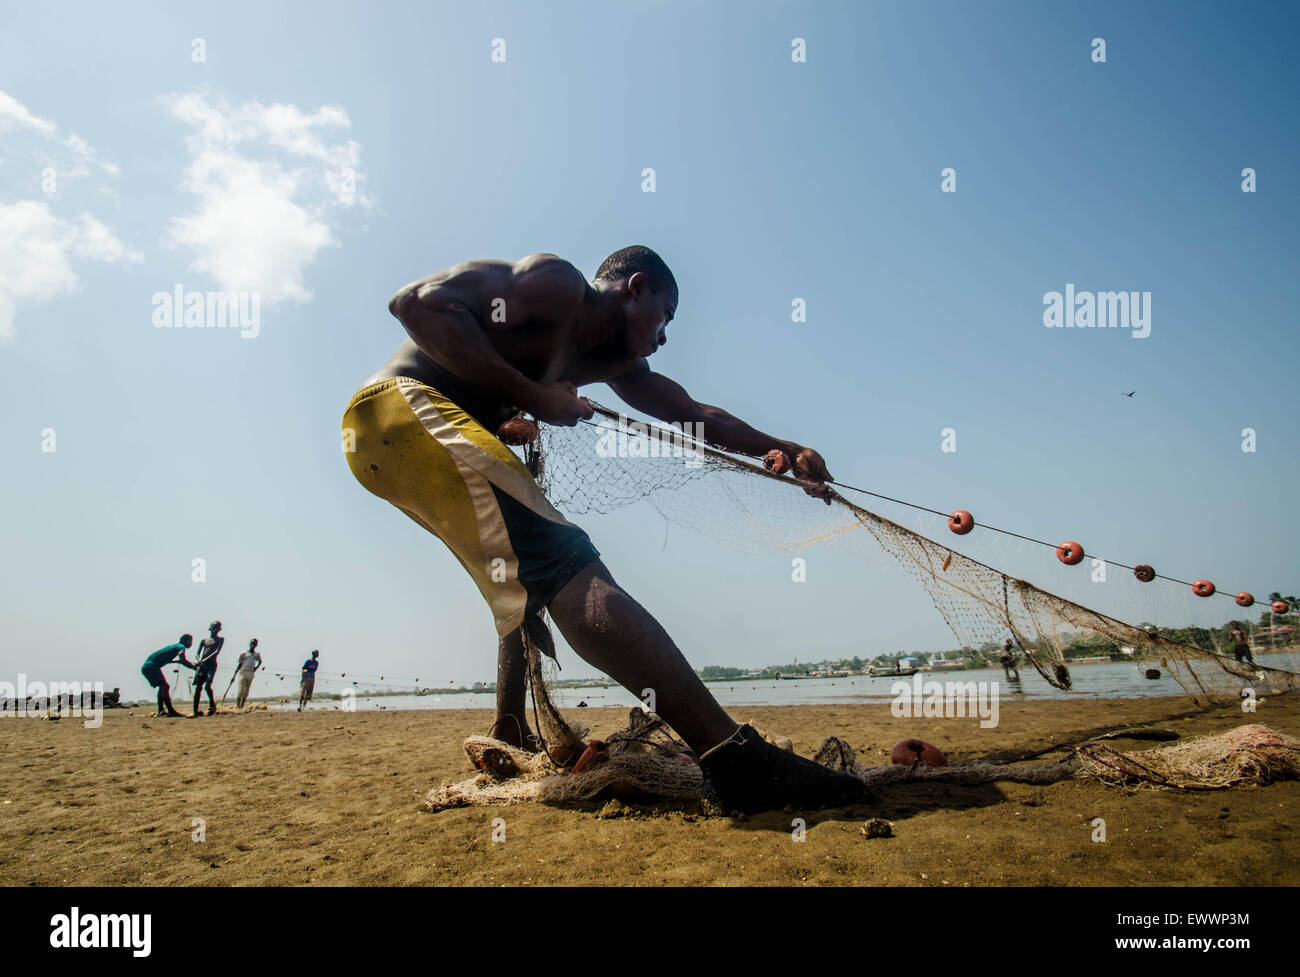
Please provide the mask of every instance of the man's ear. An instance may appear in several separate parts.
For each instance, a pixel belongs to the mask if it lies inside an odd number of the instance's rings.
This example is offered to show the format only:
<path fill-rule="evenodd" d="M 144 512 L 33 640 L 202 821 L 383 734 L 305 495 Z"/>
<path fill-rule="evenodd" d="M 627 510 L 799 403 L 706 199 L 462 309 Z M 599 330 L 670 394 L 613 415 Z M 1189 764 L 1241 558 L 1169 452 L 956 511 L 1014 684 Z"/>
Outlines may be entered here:
<path fill-rule="evenodd" d="M 648 281 L 646 275 L 642 272 L 636 272 L 627 279 L 627 286 L 630 293 L 633 297 L 639 300 L 648 290 Z"/>

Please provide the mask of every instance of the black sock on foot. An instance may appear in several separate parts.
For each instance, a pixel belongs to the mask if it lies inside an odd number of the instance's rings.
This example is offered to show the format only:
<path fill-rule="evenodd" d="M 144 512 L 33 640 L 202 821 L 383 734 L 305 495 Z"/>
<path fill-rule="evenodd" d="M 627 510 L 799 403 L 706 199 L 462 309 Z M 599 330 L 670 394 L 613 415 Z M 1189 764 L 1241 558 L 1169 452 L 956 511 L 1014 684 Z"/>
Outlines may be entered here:
<path fill-rule="evenodd" d="M 769 744 L 748 724 L 739 728 L 733 738 L 700 760 L 700 766 L 704 776 L 703 795 L 705 807 L 712 813 L 755 813 L 787 807 L 804 810 L 866 802 L 875 799 L 875 795 L 856 777 L 834 771 Z"/>

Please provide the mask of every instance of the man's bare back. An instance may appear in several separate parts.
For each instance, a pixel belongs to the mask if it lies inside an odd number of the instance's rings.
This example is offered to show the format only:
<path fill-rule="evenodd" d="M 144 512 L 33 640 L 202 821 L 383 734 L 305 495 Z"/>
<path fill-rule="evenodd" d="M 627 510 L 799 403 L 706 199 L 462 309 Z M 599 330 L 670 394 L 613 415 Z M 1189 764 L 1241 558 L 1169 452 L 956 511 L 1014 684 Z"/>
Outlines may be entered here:
<path fill-rule="evenodd" d="M 591 286 L 573 265 L 553 255 L 537 253 L 512 264 L 493 260 L 467 261 L 403 287 L 391 299 L 390 308 L 411 334 L 374 378 L 408 376 L 441 388 L 452 374 L 450 396 L 467 395 L 486 416 L 480 418 L 491 430 L 522 409 L 552 423 L 569 424 L 592 413 L 576 398 L 577 385 L 609 380 L 636 369 L 666 338 L 661 335 L 677 296 L 664 296 L 638 321 L 639 330 L 623 329 L 605 295 Z"/>
<path fill-rule="evenodd" d="M 467 261 L 402 287 L 388 304 L 410 337 L 371 380 L 408 376 L 444 391 L 492 432 L 522 409 L 545 422 L 569 426 L 592 416 L 592 410 L 577 394 L 578 386 L 606 381 L 625 402 L 662 420 L 702 424 L 709 442 L 756 457 L 776 447 L 791 457 L 796 475 L 817 484 L 831 478 L 819 453 L 802 445 L 766 435 L 722 409 L 693 400 L 678 383 L 651 370 L 646 360 L 667 342 L 667 326 L 674 317 L 679 297 L 675 282 L 654 289 L 644 273 L 588 283 L 577 267 L 553 254 L 534 254 L 513 263 L 494 260 Z M 817 485 L 809 485 L 810 493 L 825 497 Z"/>

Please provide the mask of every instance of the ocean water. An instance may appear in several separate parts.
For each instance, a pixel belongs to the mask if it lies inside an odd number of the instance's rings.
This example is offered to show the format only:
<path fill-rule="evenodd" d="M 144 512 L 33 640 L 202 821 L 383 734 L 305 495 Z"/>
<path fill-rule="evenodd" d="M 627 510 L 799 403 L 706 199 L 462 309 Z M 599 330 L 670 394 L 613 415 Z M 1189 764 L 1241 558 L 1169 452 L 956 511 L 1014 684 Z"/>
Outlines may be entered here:
<path fill-rule="evenodd" d="M 1074 689 L 1068 693 L 1053 688 L 1030 667 L 1020 669 L 1021 683 L 1008 683 L 1001 669 L 926 672 L 903 678 L 889 676 L 784 680 L 729 680 L 705 683 L 723 707 L 744 706 L 817 705 L 890 702 L 891 690 L 895 682 L 913 683 L 918 676 L 924 682 L 997 682 L 999 695 L 1006 701 L 1072 697 L 1129 698 L 1184 695 L 1184 690 L 1167 672 L 1158 680 L 1145 679 L 1140 667 L 1129 662 L 1071 666 Z M 356 695 L 356 711 L 415 709 L 494 709 L 495 694 L 485 692 L 441 695 Z M 561 709 L 578 708 L 581 701 L 592 707 L 633 707 L 640 701 L 621 686 L 611 686 L 552 690 L 552 698 Z M 1289 655 L 1258 655 L 1257 662 L 1283 668 L 1293 667 Z M 328 690 L 321 690 L 309 708 L 341 708 L 342 703 L 328 696 Z M 289 705 L 271 705 L 272 709 L 296 709 L 296 700 Z"/>

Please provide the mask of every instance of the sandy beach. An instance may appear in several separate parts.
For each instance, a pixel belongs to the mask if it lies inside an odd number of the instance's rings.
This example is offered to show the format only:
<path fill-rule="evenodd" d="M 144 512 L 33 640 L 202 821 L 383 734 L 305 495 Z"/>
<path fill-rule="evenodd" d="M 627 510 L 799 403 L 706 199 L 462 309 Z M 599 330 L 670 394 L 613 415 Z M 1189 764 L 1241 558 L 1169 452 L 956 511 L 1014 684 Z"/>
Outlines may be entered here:
<path fill-rule="evenodd" d="M 266 711 L 172 720 L 149 717 L 144 709 L 111 711 L 100 728 L 10 716 L 0 721 L 0 754 L 6 774 L 0 799 L 0 881 L 7 885 L 393 885 L 397 884 L 832 885 L 1293 885 L 1300 882 L 1295 830 L 1300 782 L 1208 792 L 1119 789 L 1077 779 L 1042 787 L 1003 782 L 983 786 L 907 785 L 888 789 L 879 804 L 810 815 L 805 842 L 792 841 L 790 813 L 712 819 L 680 807 L 597 802 L 568 810 L 533 804 L 425 813 L 420 804 L 428 788 L 472 775 L 460 742 L 491 724 L 487 710 L 344 713 L 325 706 L 302 714 Z M 898 720 L 882 705 L 755 707 L 737 716 L 792 739 L 799 753 L 810 756 L 827 734 L 843 736 L 871 763 L 882 763 L 894 742 L 913 735 L 937 743 L 953 761 L 1036 748 L 1096 730 L 1149 722 L 1191 737 L 1258 721 L 1290 735 L 1300 734 L 1300 698 L 1270 698 L 1252 716 L 1230 706 L 1198 710 L 1181 697 L 1138 700 L 1067 699 L 1003 704 L 999 728 L 983 731 L 974 719 Z M 596 736 L 620 728 L 627 716 L 621 709 L 581 710 Z M 867 839 L 860 828 L 870 816 L 893 821 L 893 838 Z M 491 841 L 494 818 L 505 818 L 506 842 Z M 1107 841 L 1095 843 L 1091 821 L 1106 821 Z M 1125 741 L 1114 745 L 1140 751 L 1160 744 Z M 203 819 L 204 841 L 192 840 L 196 818 Z"/>

